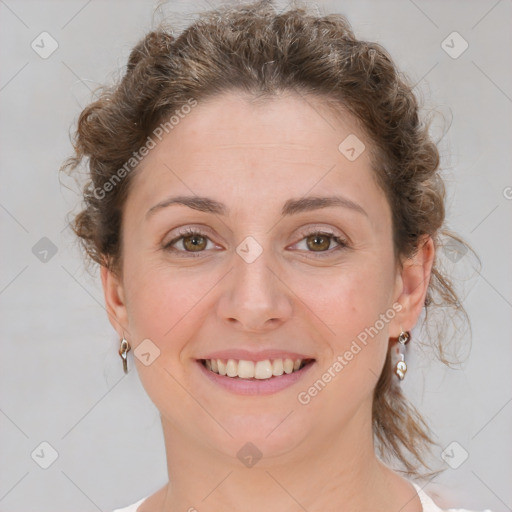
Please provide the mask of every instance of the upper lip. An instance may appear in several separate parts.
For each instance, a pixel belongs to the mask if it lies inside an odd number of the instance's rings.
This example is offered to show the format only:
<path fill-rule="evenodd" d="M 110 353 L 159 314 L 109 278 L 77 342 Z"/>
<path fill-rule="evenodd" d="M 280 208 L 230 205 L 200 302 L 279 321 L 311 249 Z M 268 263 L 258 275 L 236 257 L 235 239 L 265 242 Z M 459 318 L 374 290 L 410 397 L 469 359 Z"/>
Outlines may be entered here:
<path fill-rule="evenodd" d="M 312 357 L 299 353 L 276 349 L 266 350 L 255 352 L 242 349 L 227 349 L 210 353 L 198 359 L 208 360 L 211 359 L 217 359 L 228 360 L 228 359 L 253 361 L 255 362 L 270 359 L 268 360 L 281 359 L 290 359 L 294 360 L 301 359 L 313 359 Z"/>

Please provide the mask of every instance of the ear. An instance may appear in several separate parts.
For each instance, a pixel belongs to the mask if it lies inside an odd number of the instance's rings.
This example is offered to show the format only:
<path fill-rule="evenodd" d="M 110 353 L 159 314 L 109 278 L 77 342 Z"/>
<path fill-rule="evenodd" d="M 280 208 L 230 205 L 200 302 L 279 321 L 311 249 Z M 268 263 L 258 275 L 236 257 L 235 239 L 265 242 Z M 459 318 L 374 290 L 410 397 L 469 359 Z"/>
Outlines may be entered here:
<path fill-rule="evenodd" d="M 395 296 L 395 301 L 401 304 L 402 308 L 399 313 L 394 317 L 395 324 L 393 327 L 398 337 L 401 326 L 404 331 L 410 331 L 416 324 L 423 308 L 430 281 L 431 273 L 435 257 L 435 246 L 432 239 L 429 235 L 425 235 L 420 240 L 417 251 L 412 257 L 408 258 L 403 261 L 401 270 L 397 276 L 397 286 Z"/>
<path fill-rule="evenodd" d="M 121 279 L 112 271 L 102 264 L 101 269 L 101 277 L 103 288 L 106 307 L 110 323 L 117 332 L 121 339 L 128 333 L 128 317 L 126 308 L 124 290 Z"/>

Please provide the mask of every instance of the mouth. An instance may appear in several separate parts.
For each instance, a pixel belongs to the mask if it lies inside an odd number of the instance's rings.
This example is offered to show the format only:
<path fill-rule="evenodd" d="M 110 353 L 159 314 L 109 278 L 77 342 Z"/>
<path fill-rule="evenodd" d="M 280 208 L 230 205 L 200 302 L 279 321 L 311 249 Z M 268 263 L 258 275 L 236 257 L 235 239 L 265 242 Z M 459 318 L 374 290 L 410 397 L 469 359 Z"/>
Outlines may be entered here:
<path fill-rule="evenodd" d="M 242 379 L 252 381 L 260 381 L 280 379 L 284 376 L 299 373 L 316 361 L 310 358 L 302 359 L 279 358 L 255 361 L 240 359 L 200 359 L 198 361 L 205 369 L 214 374 L 233 379 Z"/>
<path fill-rule="evenodd" d="M 256 361 L 237 359 L 197 359 L 196 363 L 202 375 L 207 379 L 208 383 L 234 394 L 250 396 L 275 394 L 304 380 L 305 376 L 315 364 L 317 360 L 309 358 L 301 359 L 276 358 Z"/>

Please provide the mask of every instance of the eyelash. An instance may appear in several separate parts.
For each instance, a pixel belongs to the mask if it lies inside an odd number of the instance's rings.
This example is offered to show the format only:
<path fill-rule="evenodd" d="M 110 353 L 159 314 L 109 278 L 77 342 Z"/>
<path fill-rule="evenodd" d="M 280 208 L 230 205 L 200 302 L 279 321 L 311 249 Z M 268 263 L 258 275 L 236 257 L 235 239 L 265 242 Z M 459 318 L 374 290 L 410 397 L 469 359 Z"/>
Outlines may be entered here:
<path fill-rule="evenodd" d="M 197 253 L 190 251 L 173 249 L 172 247 L 175 243 L 184 238 L 198 236 L 203 237 L 210 241 L 209 237 L 204 233 L 198 230 L 190 228 L 187 228 L 179 232 L 179 235 L 164 245 L 163 249 L 176 253 L 186 253 L 188 257 L 198 257 L 205 251 L 197 251 Z M 326 236 L 338 243 L 339 247 L 325 251 L 321 251 L 317 253 L 314 251 L 306 251 L 316 254 L 321 258 L 330 256 L 334 253 L 349 247 L 347 241 L 331 232 L 318 230 L 314 231 L 304 232 L 300 234 L 303 238 L 299 241 L 301 241 L 310 236 L 317 235 Z"/>

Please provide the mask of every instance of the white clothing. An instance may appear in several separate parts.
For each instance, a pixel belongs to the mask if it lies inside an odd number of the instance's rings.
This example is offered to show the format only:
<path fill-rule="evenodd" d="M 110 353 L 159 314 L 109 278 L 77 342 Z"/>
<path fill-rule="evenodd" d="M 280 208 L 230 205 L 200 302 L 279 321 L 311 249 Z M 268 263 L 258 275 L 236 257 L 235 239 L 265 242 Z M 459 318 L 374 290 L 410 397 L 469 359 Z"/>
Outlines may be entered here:
<path fill-rule="evenodd" d="M 411 482 L 417 491 L 419 497 L 423 508 L 423 512 L 477 512 L 472 510 L 464 509 L 456 509 L 452 508 L 448 509 L 443 509 L 439 508 L 429 496 L 423 491 L 419 485 L 414 482 Z M 137 508 L 143 503 L 148 496 L 146 496 L 135 503 L 124 508 L 117 509 L 112 512 L 137 512 Z M 488 509 L 487 509 L 481 512 L 492 512 Z"/>

